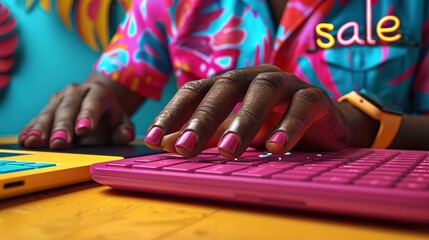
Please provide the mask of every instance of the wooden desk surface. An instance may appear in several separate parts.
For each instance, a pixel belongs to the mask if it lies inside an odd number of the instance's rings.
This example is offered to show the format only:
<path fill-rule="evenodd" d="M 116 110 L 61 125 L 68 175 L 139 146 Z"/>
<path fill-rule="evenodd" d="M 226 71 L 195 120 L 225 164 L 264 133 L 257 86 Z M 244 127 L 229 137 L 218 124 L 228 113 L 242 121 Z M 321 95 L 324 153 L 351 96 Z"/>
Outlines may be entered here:
<path fill-rule="evenodd" d="M 64 240 L 73 239 L 159 239 L 273 239 L 330 239 L 367 240 L 371 239 L 408 240 L 429 240 L 429 226 L 416 226 L 345 217 L 334 216 L 323 214 L 298 212 L 294 211 L 203 201 L 117 191 L 93 182 L 88 182 L 80 184 L 18 197 L 0 201 L 0 239 L 4 240 L 15 239 L 60 239 Z"/>

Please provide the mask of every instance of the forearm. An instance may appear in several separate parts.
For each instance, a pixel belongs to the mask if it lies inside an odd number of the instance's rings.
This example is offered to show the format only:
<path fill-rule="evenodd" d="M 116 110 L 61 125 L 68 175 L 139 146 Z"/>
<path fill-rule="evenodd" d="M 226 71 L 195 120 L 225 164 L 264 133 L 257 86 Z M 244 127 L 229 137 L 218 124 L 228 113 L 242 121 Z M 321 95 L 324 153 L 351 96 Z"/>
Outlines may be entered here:
<path fill-rule="evenodd" d="M 110 88 L 117 98 L 121 105 L 128 115 L 132 115 L 144 101 L 145 99 L 136 93 L 131 91 L 123 86 L 103 75 L 95 72 L 92 72 L 85 81 L 89 82 L 92 81 L 96 81 L 101 83 Z"/>
<path fill-rule="evenodd" d="M 419 116 L 405 115 L 402 120 L 400 128 L 395 138 L 389 148 L 412 149 L 429 149 L 429 116 Z"/>

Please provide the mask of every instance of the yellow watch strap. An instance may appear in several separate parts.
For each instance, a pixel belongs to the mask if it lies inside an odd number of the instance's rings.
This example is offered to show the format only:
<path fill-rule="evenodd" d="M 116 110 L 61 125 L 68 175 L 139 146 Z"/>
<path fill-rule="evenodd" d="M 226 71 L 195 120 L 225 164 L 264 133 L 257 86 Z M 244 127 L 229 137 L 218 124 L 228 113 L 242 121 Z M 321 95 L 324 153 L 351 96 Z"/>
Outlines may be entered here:
<path fill-rule="evenodd" d="M 396 135 L 400 127 L 402 116 L 396 114 L 384 112 L 365 98 L 358 93 L 353 91 L 337 99 L 340 102 L 347 101 L 365 113 L 373 119 L 380 122 L 379 129 L 376 136 L 371 148 L 388 148 L 392 142 Z"/>

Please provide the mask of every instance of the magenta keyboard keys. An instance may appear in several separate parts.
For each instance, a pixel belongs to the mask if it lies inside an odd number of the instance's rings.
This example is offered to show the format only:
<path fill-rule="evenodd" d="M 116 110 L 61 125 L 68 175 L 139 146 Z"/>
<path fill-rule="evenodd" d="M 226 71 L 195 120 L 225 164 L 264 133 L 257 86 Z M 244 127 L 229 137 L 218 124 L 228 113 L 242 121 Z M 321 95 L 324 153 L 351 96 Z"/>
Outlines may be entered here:
<path fill-rule="evenodd" d="M 219 164 L 217 165 L 216 165 L 196 170 L 197 173 L 210 174 L 224 175 L 228 175 L 235 171 L 237 171 L 246 168 L 246 166 L 241 165 L 223 164 Z"/>
<path fill-rule="evenodd" d="M 278 156 L 267 152 L 259 152 L 253 149 L 244 153 L 239 159 L 228 159 L 222 156 L 214 149 L 210 149 L 196 157 L 188 159 L 178 155 L 168 153 L 131 158 L 107 163 L 107 167 L 114 167 L 196 174 L 269 179 L 302 182 L 311 182 L 325 184 L 351 185 L 375 188 L 391 188 L 396 187 L 402 189 L 424 190 L 428 188 L 429 182 L 429 158 L 427 154 L 379 150 L 375 151 L 368 149 L 350 149 L 346 151 L 334 152 L 294 152 Z"/>

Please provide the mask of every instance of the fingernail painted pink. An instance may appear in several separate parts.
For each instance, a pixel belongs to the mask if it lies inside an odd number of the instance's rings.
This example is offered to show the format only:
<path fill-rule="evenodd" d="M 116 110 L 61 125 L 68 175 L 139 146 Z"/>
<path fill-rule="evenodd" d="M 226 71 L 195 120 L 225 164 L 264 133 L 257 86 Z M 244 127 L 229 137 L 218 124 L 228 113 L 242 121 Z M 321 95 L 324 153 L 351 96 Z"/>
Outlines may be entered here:
<path fill-rule="evenodd" d="M 274 143 L 278 145 L 283 146 L 286 144 L 287 140 L 287 136 L 285 132 L 281 131 L 278 131 L 272 135 L 268 142 L 270 143 Z"/>
<path fill-rule="evenodd" d="M 195 148 L 197 141 L 197 137 L 195 133 L 191 131 L 185 131 L 178 139 L 176 142 L 175 146 L 178 147 L 186 149 L 187 151 L 191 151 Z"/>
<path fill-rule="evenodd" d="M 133 129 L 129 128 L 130 127 L 125 127 L 125 131 L 127 135 L 128 139 L 132 140 L 133 138 L 134 140 L 134 133 Z"/>
<path fill-rule="evenodd" d="M 161 140 L 162 140 L 163 134 L 162 129 L 159 127 L 154 127 L 150 129 L 145 138 L 144 141 L 151 144 L 152 145 L 156 145 L 160 144 Z"/>
<path fill-rule="evenodd" d="M 229 133 L 224 136 L 219 144 L 218 148 L 228 152 L 230 153 L 234 153 L 236 152 L 239 145 L 240 141 L 239 137 L 235 134 L 233 133 Z"/>
<path fill-rule="evenodd" d="M 22 131 L 19 135 L 18 137 L 21 138 L 21 137 L 25 137 L 28 133 L 28 131 L 24 130 L 26 131 Z"/>
<path fill-rule="evenodd" d="M 55 140 L 58 139 L 62 140 L 66 142 L 67 140 L 67 133 L 63 130 L 58 130 L 56 131 L 52 134 L 52 135 L 50 139 L 50 143 L 51 142 Z"/>
<path fill-rule="evenodd" d="M 31 130 L 27 132 L 27 136 L 33 135 L 34 136 L 41 137 L 41 133 L 42 134 L 40 130 Z"/>
<path fill-rule="evenodd" d="M 76 125 L 76 130 L 78 130 L 84 128 L 91 128 L 92 125 L 90 119 L 88 118 L 84 118 L 80 119 Z"/>

